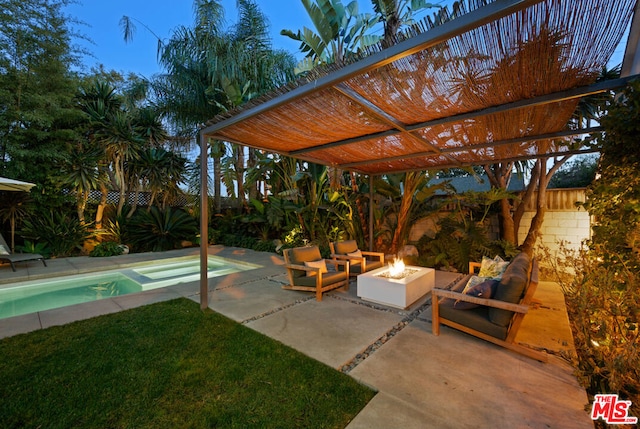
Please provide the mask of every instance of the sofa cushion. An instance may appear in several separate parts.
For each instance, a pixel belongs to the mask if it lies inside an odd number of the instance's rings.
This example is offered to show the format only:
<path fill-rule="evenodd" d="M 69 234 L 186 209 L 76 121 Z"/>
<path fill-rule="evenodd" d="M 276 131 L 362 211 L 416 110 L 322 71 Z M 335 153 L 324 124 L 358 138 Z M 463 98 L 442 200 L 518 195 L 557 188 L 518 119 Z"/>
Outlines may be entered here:
<path fill-rule="evenodd" d="M 442 318 L 455 322 L 499 339 L 504 340 L 507 336 L 507 328 L 491 322 L 488 316 L 488 307 L 482 306 L 468 310 L 458 310 L 453 307 L 454 303 L 454 299 L 445 299 L 440 303 L 439 310 Z"/>
<path fill-rule="evenodd" d="M 530 264 L 530 257 L 525 253 L 520 253 L 512 260 L 503 274 L 495 292 L 494 299 L 506 302 L 515 303 L 519 303 L 523 296 L 529 278 Z M 493 308 L 489 308 L 489 317 L 490 321 L 501 326 L 508 326 L 514 313 L 511 311 Z"/>
<path fill-rule="evenodd" d="M 489 279 L 475 285 L 465 290 L 463 293 L 467 295 L 476 297 L 489 299 L 492 298 L 495 293 L 496 288 L 499 282 L 498 280 Z M 478 307 L 481 305 L 473 303 L 459 300 L 456 300 L 453 306 L 456 309 L 463 310 L 467 310 Z"/>
<path fill-rule="evenodd" d="M 354 240 L 343 241 L 334 243 L 334 249 L 336 254 L 346 255 L 350 253 L 354 252 L 358 250 L 358 243 Z"/>

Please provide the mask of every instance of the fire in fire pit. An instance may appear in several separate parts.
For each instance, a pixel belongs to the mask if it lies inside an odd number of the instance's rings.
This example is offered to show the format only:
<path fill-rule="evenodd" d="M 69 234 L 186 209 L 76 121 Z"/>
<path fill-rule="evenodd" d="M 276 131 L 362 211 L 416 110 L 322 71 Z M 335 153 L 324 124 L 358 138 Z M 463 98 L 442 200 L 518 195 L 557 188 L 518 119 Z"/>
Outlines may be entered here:
<path fill-rule="evenodd" d="M 376 276 L 380 277 L 395 279 L 402 279 L 413 274 L 419 270 L 406 268 L 404 263 L 401 259 L 395 258 L 393 264 L 389 264 L 388 270 Z"/>

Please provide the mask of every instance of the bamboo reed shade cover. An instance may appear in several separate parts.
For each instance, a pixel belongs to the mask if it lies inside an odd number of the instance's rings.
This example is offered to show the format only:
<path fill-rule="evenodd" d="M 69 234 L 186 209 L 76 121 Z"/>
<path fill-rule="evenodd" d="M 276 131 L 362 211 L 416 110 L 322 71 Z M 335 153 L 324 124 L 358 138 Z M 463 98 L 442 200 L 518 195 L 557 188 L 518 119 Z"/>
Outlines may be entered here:
<path fill-rule="evenodd" d="M 472 115 L 456 120 L 458 115 L 554 93 L 594 83 L 602 68 L 606 66 L 631 19 L 636 0 L 548 0 L 539 2 L 517 12 L 381 66 L 312 92 L 214 131 L 211 137 L 316 162 L 371 174 L 461 166 L 516 159 L 571 150 L 571 139 L 538 140 L 534 137 L 564 130 L 579 100 L 573 99 L 488 114 Z M 206 125 L 215 125 L 339 69 L 335 66 L 319 70 L 306 78 L 250 103 L 239 110 L 215 118 Z M 484 0 L 470 0 L 446 18 L 454 19 L 491 2 Z M 430 19 L 413 29 L 414 33 L 428 32 L 436 26 Z"/>

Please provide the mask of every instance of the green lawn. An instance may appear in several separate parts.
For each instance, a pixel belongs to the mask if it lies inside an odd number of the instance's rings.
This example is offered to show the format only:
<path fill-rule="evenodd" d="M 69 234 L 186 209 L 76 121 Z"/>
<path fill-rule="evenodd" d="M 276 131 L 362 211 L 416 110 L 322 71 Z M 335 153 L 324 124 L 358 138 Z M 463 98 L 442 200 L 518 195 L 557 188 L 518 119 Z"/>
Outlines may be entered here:
<path fill-rule="evenodd" d="M 186 299 L 179 299 L 0 340 L 0 428 L 183 428 L 343 428 L 373 398 L 374 392 L 351 378 L 280 343 L 209 310 L 202 312 L 196 303 Z"/>

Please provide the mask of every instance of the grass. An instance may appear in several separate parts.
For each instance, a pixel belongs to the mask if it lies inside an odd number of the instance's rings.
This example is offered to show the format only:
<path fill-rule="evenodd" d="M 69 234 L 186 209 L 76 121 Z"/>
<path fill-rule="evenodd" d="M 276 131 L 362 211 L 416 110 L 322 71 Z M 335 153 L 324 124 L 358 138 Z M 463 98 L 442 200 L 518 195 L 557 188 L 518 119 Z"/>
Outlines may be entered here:
<path fill-rule="evenodd" d="M 202 312 L 196 303 L 186 299 L 179 299 L 0 340 L 0 428 L 173 428 L 177 427 L 200 428 L 344 428 L 376 393 L 351 378 L 280 343 L 209 310 Z"/>

